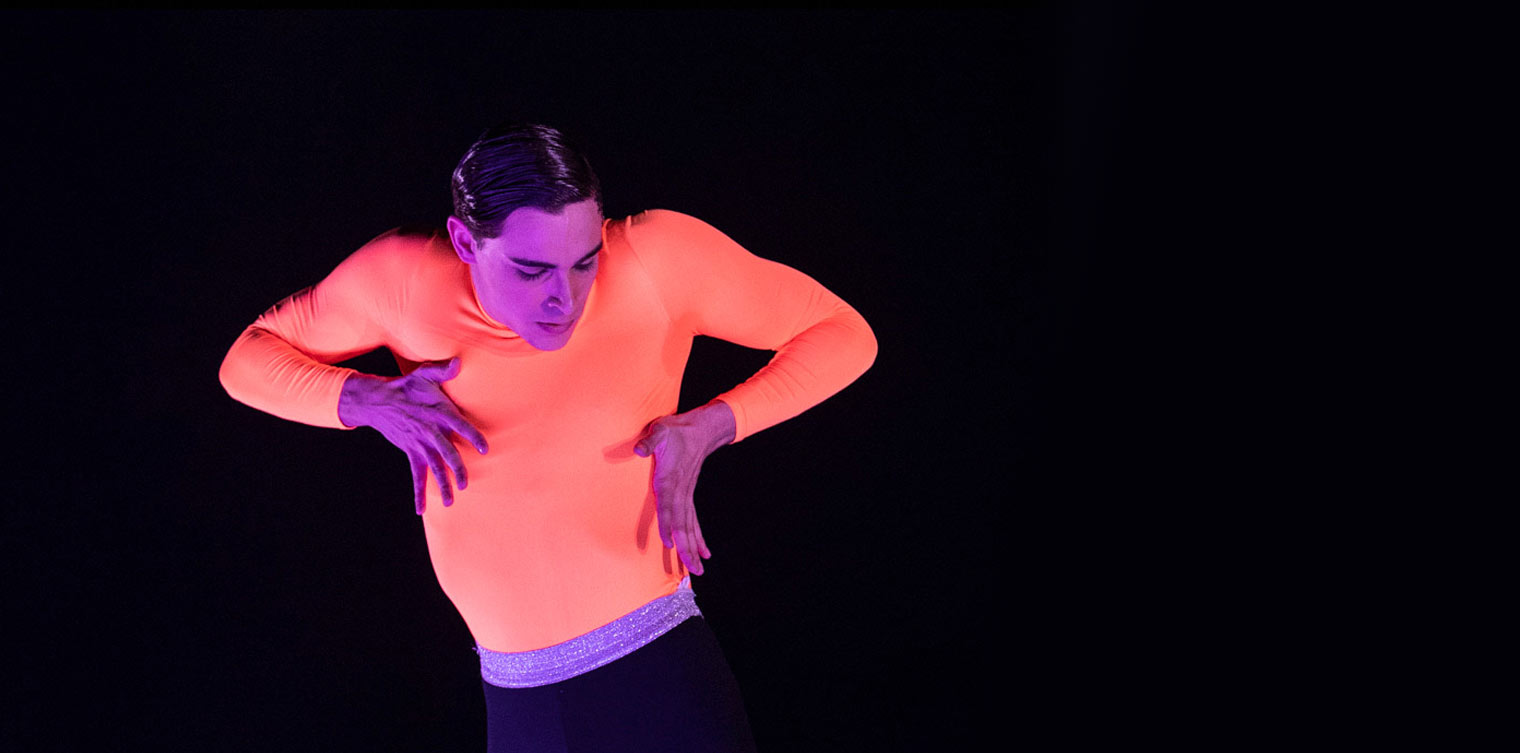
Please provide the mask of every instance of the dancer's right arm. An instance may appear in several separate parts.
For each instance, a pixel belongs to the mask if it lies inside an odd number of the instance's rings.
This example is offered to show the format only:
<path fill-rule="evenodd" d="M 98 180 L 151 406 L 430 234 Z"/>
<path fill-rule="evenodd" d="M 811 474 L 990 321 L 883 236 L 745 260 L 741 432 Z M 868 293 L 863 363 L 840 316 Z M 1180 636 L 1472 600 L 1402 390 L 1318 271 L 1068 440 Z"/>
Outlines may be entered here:
<path fill-rule="evenodd" d="M 322 282 L 288 297 L 264 313 L 239 336 L 222 363 L 219 379 L 233 399 L 282 418 L 318 426 L 347 429 L 370 425 L 407 454 L 412 467 L 417 510 L 422 511 L 427 468 L 432 468 L 445 504 L 452 503 L 452 491 L 442 466 L 452 466 L 462 489 L 465 482 L 462 463 L 446 434 L 454 430 L 484 452 L 485 438 L 464 420 L 436 383 L 457 374 L 458 363 L 422 367 L 400 378 L 375 377 L 332 365 L 383 346 L 393 318 L 409 295 L 405 287 L 421 258 L 417 239 L 393 232 L 378 237 L 347 258 Z"/>

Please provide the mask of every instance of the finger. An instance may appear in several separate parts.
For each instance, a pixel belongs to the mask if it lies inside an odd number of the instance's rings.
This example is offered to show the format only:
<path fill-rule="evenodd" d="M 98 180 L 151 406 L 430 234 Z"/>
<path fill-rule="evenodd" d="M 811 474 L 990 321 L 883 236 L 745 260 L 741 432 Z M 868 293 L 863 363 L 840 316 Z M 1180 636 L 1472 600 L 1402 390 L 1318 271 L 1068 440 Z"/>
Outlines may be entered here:
<path fill-rule="evenodd" d="M 680 559 L 687 570 L 695 574 L 696 570 L 692 561 L 688 537 L 686 531 L 681 531 L 678 537 L 678 544 L 677 549 Z"/>
<path fill-rule="evenodd" d="M 699 524 L 689 497 L 683 522 L 683 530 L 685 541 L 685 549 L 688 561 L 688 569 L 694 573 L 700 575 L 703 569 L 701 557 L 705 547 L 701 537 Z"/>
<path fill-rule="evenodd" d="M 453 502 L 453 491 L 449 479 L 444 470 L 444 463 L 442 457 L 434 450 L 428 450 L 428 462 L 438 486 L 444 507 L 450 507 Z"/>
<path fill-rule="evenodd" d="M 450 410 L 440 410 L 444 417 L 444 421 L 449 428 L 474 446 L 480 454 L 486 454 L 488 446 L 485 436 L 460 414 L 454 406 L 450 405 Z"/>
<path fill-rule="evenodd" d="M 421 515 L 425 512 L 425 487 L 427 470 L 425 464 L 415 455 L 408 453 L 408 457 L 414 484 L 414 493 L 416 514 Z"/>
<path fill-rule="evenodd" d="M 683 541 L 681 553 L 682 559 L 688 569 L 692 574 L 701 575 L 703 570 L 703 566 L 697 551 L 694 539 L 690 530 L 683 531 Z"/>
<path fill-rule="evenodd" d="M 442 364 L 430 364 L 417 368 L 413 373 L 435 382 L 451 380 L 459 374 L 459 359 L 457 356 Z"/>
<path fill-rule="evenodd" d="M 673 515 L 667 507 L 662 505 L 658 507 L 657 516 L 660 539 L 666 548 L 675 548 L 674 533 L 674 526 L 671 519 Z"/>
<path fill-rule="evenodd" d="M 674 511 L 670 503 L 671 495 L 668 490 L 657 482 L 654 489 L 657 511 L 657 522 L 660 538 L 666 548 L 675 548 L 674 535 L 675 528 L 674 519 Z"/>
<path fill-rule="evenodd" d="M 692 521 L 696 545 L 696 550 L 704 558 L 711 558 L 711 553 L 705 542 L 705 538 L 702 532 L 698 518 L 693 514 Z"/>
<path fill-rule="evenodd" d="M 692 526 L 694 519 L 692 512 L 690 497 L 682 494 L 678 491 L 672 506 L 671 522 L 675 547 L 681 560 L 688 570 L 694 574 L 701 574 L 702 568 L 699 557 L 697 556 Z"/>
<path fill-rule="evenodd" d="M 697 474 L 693 473 L 684 480 L 682 491 L 682 500 L 685 512 L 684 523 L 691 539 L 693 556 L 699 555 L 710 558 L 710 553 L 707 549 L 702 535 L 698 516 L 695 511 L 694 493 L 697 480 Z"/>
<path fill-rule="evenodd" d="M 466 469 L 461 456 L 450 438 L 442 430 L 434 430 L 429 432 L 427 438 L 433 450 L 450 469 L 453 473 L 455 483 L 460 490 L 466 489 L 467 484 Z"/>
<path fill-rule="evenodd" d="M 667 429 L 657 422 L 653 422 L 647 427 L 643 436 L 635 445 L 635 453 L 642 457 L 647 457 L 658 449 L 660 445 L 664 442 Z"/>

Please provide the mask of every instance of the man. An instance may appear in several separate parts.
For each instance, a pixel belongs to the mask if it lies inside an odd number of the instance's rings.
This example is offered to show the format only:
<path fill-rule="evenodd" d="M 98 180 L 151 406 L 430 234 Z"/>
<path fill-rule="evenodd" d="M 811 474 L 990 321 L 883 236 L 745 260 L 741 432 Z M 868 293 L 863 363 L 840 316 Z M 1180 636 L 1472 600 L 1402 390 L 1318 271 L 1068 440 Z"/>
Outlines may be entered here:
<path fill-rule="evenodd" d="M 587 161 L 552 127 L 529 125 L 492 128 L 469 149 L 453 175 L 454 212 L 443 231 L 385 233 L 355 252 L 323 281 L 277 304 L 243 332 L 224 360 L 220 377 L 229 394 L 250 406 L 296 421 L 337 428 L 373 427 L 408 455 L 435 574 L 471 630 L 481 657 L 491 750 L 753 750 L 748 723 L 730 670 L 695 605 L 689 581 L 710 555 L 693 506 L 693 489 L 708 454 L 799 413 L 849 384 L 872 364 L 877 346 L 871 329 L 851 307 L 799 271 L 753 256 L 708 224 L 679 213 L 654 210 L 620 220 L 603 219 L 599 184 Z M 757 375 L 695 410 L 673 415 L 693 336 L 707 335 L 778 353 Z M 393 351 L 404 377 L 380 378 L 331 365 L 383 346 Z"/>

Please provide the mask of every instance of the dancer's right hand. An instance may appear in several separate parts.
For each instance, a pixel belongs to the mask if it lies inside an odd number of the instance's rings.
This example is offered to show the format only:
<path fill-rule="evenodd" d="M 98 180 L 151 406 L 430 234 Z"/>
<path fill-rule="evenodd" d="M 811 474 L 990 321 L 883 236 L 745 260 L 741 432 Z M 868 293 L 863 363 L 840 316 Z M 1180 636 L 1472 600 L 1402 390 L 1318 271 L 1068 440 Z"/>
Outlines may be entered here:
<path fill-rule="evenodd" d="M 453 491 L 444 467 L 450 468 L 460 490 L 468 486 L 465 466 L 449 435 L 453 431 L 470 443 L 483 455 L 488 449 L 485 436 L 461 416 L 458 409 L 438 385 L 459 374 L 459 359 L 455 357 L 446 363 L 424 365 L 403 377 L 385 378 L 355 373 L 345 381 L 340 394 L 338 417 L 343 424 L 350 427 L 367 426 L 375 429 L 408 456 L 414 483 L 416 513 L 424 513 L 427 472 L 431 469 L 440 491 L 444 506 L 452 505 Z"/>

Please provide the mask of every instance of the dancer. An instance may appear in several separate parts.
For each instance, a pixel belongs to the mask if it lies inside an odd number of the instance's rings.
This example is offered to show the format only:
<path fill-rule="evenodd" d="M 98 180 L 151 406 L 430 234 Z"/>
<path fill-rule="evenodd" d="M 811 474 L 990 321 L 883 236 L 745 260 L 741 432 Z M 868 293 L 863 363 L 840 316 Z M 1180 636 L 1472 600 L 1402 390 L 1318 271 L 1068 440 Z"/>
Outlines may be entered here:
<path fill-rule="evenodd" d="M 796 415 L 848 385 L 870 366 L 876 354 L 875 336 L 856 310 L 801 272 L 755 256 L 703 221 L 677 212 L 654 209 L 621 219 L 603 218 L 600 184 L 586 159 L 554 128 L 511 124 L 487 130 L 466 153 L 452 176 L 454 211 L 441 230 L 392 230 L 363 245 L 320 282 L 272 306 L 240 335 L 222 363 L 221 382 L 232 397 L 259 410 L 314 426 L 375 429 L 407 455 L 435 575 L 471 631 L 481 663 L 490 750 L 753 751 L 749 726 L 734 678 L 696 605 L 690 581 L 711 555 L 693 503 L 701 463 L 714 451 Z M 676 414 L 680 382 L 696 334 L 777 352 L 756 375 L 695 409 Z M 393 352 L 403 377 L 377 377 L 335 364 L 383 346 Z"/>

